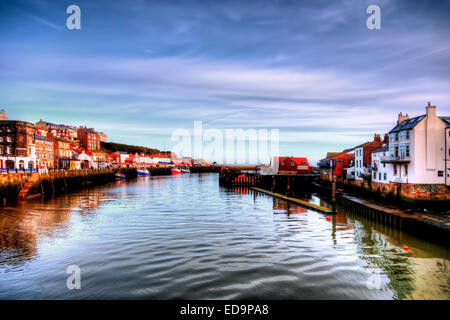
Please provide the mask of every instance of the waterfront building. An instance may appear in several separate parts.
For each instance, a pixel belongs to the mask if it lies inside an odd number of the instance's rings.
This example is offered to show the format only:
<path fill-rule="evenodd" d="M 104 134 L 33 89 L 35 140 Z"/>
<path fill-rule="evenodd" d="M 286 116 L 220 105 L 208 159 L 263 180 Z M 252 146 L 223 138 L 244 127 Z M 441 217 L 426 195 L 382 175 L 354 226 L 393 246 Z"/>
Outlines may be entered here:
<path fill-rule="evenodd" d="M 307 160 L 307 158 L 303 157 L 274 157 L 272 162 L 271 167 L 273 167 L 276 174 L 301 174 L 310 173 L 312 169 Z"/>
<path fill-rule="evenodd" d="M 92 154 L 94 155 L 96 166 L 96 168 L 106 168 L 107 160 L 107 153 L 99 150 L 100 151 L 93 151 Z"/>
<path fill-rule="evenodd" d="M 35 130 L 35 126 L 31 123 L 23 121 L 9 120 L 0 120 L 0 168 L 3 170 L 15 170 L 34 171 L 36 167 Z"/>
<path fill-rule="evenodd" d="M 350 148 L 345 150 L 341 152 L 328 152 L 326 158 L 320 160 L 317 164 L 320 169 L 320 179 L 332 181 L 332 176 L 338 176 L 339 180 L 347 178 L 353 178 L 353 175 L 349 174 L 353 171 L 349 170 L 354 166 L 354 149 Z M 335 169 L 337 168 L 342 170 L 339 172 L 333 172 L 333 166 Z"/>
<path fill-rule="evenodd" d="M 72 158 L 71 141 L 62 138 L 56 137 L 49 133 L 47 137 L 54 142 L 54 169 L 70 169 L 70 161 Z"/>
<path fill-rule="evenodd" d="M 385 142 L 381 138 L 380 134 L 375 134 L 373 141 L 367 142 L 359 145 L 354 148 L 354 156 L 355 166 L 354 170 L 355 174 L 355 180 L 363 181 L 361 180 L 366 179 L 371 178 L 372 160 L 372 152 L 382 147 Z M 387 140 L 387 136 L 385 136 L 385 141 Z"/>
<path fill-rule="evenodd" d="M 372 152 L 372 182 L 381 183 L 389 183 L 392 179 L 392 172 L 390 172 L 390 167 L 386 165 L 386 163 L 382 161 L 386 156 L 389 152 L 389 145 L 386 145 Z"/>
<path fill-rule="evenodd" d="M 100 139 L 96 131 L 92 128 L 80 127 L 77 133 L 79 142 L 81 147 L 82 147 L 89 151 L 97 151 L 101 150 L 100 141 Z"/>
<path fill-rule="evenodd" d="M 167 155 L 161 154 L 155 154 L 150 156 L 152 164 L 168 164 L 170 163 L 170 159 Z"/>
<path fill-rule="evenodd" d="M 391 182 L 413 184 L 422 184 L 445 185 L 450 186 L 450 117 L 439 117 L 436 113 L 436 106 L 431 106 L 429 102 L 425 114 L 410 119 L 407 113 L 406 115 L 399 114 L 396 126 L 389 132 L 390 138 L 389 150 L 388 154 L 381 159 L 382 163 L 386 164 L 392 173 Z"/>
<path fill-rule="evenodd" d="M 36 166 L 40 169 L 50 169 L 54 167 L 54 146 L 53 148 L 54 143 L 52 140 L 42 136 L 38 134 L 35 134 L 36 156 Z"/>

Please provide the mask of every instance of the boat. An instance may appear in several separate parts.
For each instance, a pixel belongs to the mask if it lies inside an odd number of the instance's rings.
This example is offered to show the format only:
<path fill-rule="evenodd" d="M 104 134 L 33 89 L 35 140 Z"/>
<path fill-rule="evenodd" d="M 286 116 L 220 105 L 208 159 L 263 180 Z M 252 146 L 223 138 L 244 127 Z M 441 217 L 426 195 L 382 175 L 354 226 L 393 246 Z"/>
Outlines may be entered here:
<path fill-rule="evenodd" d="M 182 174 L 182 171 L 180 169 L 176 168 L 172 168 L 171 171 L 172 175 L 181 174 Z"/>
<path fill-rule="evenodd" d="M 137 175 L 140 176 L 145 176 L 150 175 L 149 171 L 145 169 L 143 170 L 137 169 Z"/>
<path fill-rule="evenodd" d="M 190 173 L 192 172 L 188 169 L 181 169 L 181 172 L 184 173 Z"/>
<path fill-rule="evenodd" d="M 125 174 L 123 173 L 118 172 L 115 174 L 115 178 L 118 179 L 125 179 Z"/>

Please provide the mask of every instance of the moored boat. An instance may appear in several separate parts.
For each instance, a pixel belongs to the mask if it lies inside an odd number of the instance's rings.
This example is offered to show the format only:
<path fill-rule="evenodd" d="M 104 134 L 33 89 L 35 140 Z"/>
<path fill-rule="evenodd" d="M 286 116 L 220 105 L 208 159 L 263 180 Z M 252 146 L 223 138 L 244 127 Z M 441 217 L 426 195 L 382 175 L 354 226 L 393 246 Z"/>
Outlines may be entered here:
<path fill-rule="evenodd" d="M 118 179 L 125 179 L 125 174 L 123 173 L 118 172 L 115 174 L 115 178 Z"/>
<path fill-rule="evenodd" d="M 190 173 L 192 172 L 188 169 L 181 169 L 181 172 L 184 173 Z"/>
<path fill-rule="evenodd" d="M 149 171 L 145 169 L 144 170 L 138 169 L 137 170 L 137 175 L 140 176 L 145 176 L 150 175 Z"/>
<path fill-rule="evenodd" d="M 182 174 L 182 171 L 180 169 L 176 168 L 172 168 L 171 171 L 172 175 L 181 174 Z"/>

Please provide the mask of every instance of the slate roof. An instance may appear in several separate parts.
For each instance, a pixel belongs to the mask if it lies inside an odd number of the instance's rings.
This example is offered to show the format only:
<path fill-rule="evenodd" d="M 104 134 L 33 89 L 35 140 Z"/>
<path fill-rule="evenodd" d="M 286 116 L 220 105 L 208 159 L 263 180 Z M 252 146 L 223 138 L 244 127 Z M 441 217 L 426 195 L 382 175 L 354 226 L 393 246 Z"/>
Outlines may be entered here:
<path fill-rule="evenodd" d="M 426 115 L 424 114 L 425 115 L 418 116 L 404 121 L 399 124 L 396 125 L 389 133 L 399 132 L 400 131 L 405 130 L 409 130 L 414 128 Z"/>
<path fill-rule="evenodd" d="M 372 152 L 372 153 L 385 152 L 389 150 L 389 146 L 387 145 L 385 146 L 384 146 Z"/>
<path fill-rule="evenodd" d="M 447 128 L 450 128 L 450 117 L 439 117 L 446 125 Z"/>

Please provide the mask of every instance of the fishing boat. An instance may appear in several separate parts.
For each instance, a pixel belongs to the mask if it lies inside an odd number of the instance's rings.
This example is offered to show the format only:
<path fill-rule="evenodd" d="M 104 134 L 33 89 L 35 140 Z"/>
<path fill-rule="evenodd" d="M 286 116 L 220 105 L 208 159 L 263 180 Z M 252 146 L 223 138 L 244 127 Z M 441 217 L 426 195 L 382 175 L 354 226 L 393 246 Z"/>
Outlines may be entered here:
<path fill-rule="evenodd" d="M 143 170 L 137 169 L 137 175 L 140 176 L 146 176 L 150 175 L 149 171 L 145 169 Z"/>
<path fill-rule="evenodd" d="M 123 173 L 118 172 L 115 174 L 115 178 L 117 179 L 121 179 L 119 180 L 124 179 L 125 179 L 125 174 Z"/>
<path fill-rule="evenodd" d="M 192 172 L 188 169 L 181 169 L 181 172 L 184 173 L 190 173 Z"/>
<path fill-rule="evenodd" d="M 176 168 L 172 168 L 171 171 L 172 175 L 181 174 L 182 174 L 182 171 L 180 169 Z"/>

